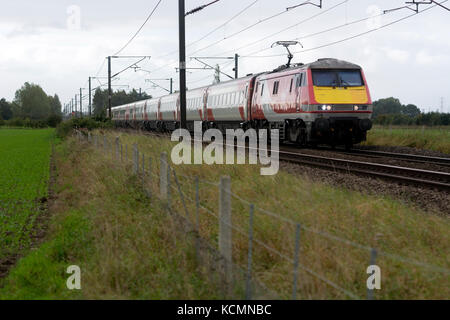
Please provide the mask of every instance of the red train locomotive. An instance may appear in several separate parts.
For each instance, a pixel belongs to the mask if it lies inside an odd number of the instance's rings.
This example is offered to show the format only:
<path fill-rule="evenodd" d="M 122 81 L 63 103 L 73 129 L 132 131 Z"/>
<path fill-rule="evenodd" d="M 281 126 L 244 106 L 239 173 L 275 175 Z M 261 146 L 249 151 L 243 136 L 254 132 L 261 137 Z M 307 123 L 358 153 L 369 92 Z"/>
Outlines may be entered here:
<path fill-rule="evenodd" d="M 365 140 L 367 131 L 371 129 L 372 103 L 367 83 L 362 68 L 355 64 L 335 59 L 321 59 L 309 64 L 299 64 L 288 67 L 283 66 L 271 72 L 267 72 L 192 90 L 187 91 L 187 115 L 188 129 L 193 130 L 195 121 L 202 121 L 204 129 L 217 128 L 221 130 L 241 128 L 268 129 L 280 129 L 280 141 L 296 143 L 303 146 L 321 144 L 350 146 Z M 180 115 L 179 104 L 179 93 L 112 108 L 112 118 L 117 126 L 163 131 L 173 131 L 178 127 Z"/>

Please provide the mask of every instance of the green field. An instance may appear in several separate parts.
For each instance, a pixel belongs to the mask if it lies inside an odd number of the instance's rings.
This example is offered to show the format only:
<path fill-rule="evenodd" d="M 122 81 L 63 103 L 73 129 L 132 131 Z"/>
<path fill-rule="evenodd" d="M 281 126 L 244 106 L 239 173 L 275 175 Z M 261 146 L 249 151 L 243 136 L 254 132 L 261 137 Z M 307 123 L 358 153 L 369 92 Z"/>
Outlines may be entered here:
<path fill-rule="evenodd" d="M 395 146 L 408 147 L 420 149 L 429 150 L 450 154 L 450 127 L 421 127 L 409 126 L 411 127 L 397 126 L 385 127 L 381 126 L 377 126 L 368 132 L 367 141 L 362 145 L 377 146 Z"/>
<path fill-rule="evenodd" d="M 49 169 L 51 146 L 54 136 L 54 129 L 37 130 L 17 129 L 0 129 L 0 215 L 2 223 L 0 225 L 0 263 L 25 251 L 31 244 L 37 230 L 36 226 L 42 207 L 42 203 L 46 201 L 48 191 Z"/>

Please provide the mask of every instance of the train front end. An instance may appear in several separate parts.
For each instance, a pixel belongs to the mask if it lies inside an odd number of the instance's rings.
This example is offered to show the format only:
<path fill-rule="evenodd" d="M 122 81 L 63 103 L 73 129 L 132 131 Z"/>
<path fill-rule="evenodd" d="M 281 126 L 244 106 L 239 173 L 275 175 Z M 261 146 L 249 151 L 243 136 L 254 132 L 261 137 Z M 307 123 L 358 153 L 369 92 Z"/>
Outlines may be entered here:
<path fill-rule="evenodd" d="M 310 140 L 313 144 L 344 145 L 348 147 L 366 140 L 367 133 L 372 127 L 372 123 L 371 119 L 373 110 L 370 94 L 364 74 L 363 70 L 360 66 L 347 62 L 334 59 L 322 59 L 310 65 L 308 69 L 310 106 L 310 115 L 312 119 L 310 131 Z"/>

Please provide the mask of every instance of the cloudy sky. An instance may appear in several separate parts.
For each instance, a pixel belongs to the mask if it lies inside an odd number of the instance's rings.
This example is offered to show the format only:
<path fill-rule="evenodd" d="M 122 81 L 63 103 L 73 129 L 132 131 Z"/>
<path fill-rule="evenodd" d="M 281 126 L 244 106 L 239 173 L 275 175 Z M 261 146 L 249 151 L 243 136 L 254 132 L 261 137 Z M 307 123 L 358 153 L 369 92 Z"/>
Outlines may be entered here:
<path fill-rule="evenodd" d="M 186 18 L 187 56 L 217 56 L 226 57 L 237 53 L 242 56 L 240 63 L 240 75 L 270 70 L 286 62 L 285 49 L 278 47 L 269 49 L 274 41 L 299 39 L 303 46 L 293 47 L 296 62 L 310 62 L 323 57 L 334 57 L 359 64 L 364 68 L 374 99 L 392 96 L 399 97 L 402 103 L 413 103 L 426 110 L 441 108 L 441 96 L 444 100 L 444 111 L 450 112 L 450 11 L 424 4 L 419 10 L 430 9 L 415 15 L 412 10 L 404 9 L 382 15 L 383 10 L 404 6 L 404 0 L 323 0 L 323 8 L 307 5 L 286 11 L 287 7 L 295 6 L 304 0 L 222 0 L 202 11 Z M 32 1 L 16 0 L 3 3 L 0 13 L 0 96 L 12 101 L 15 91 L 27 81 L 40 84 L 48 94 L 58 94 L 65 104 L 82 88 L 87 88 L 88 76 L 106 77 L 105 56 L 113 55 L 123 47 L 142 24 L 159 0 L 130 0 L 126 1 L 48 0 Z M 155 96 L 165 94 L 161 89 L 154 88 L 145 79 L 175 78 L 175 90 L 178 86 L 177 62 L 178 36 L 177 0 L 162 0 L 158 9 L 133 42 L 122 51 L 120 55 L 148 55 L 153 57 L 142 62 L 139 66 L 148 72 L 130 70 L 121 74 L 114 83 L 117 87 L 142 89 Z M 211 83 L 213 79 L 213 70 L 193 70 L 188 75 L 188 87 L 192 88 Z M 115 59 L 113 63 L 113 73 L 120 71 L 137 60 Z M 207 60 L 212 64 L 221 64 L 223 72 L 233 74 L 231 61 L 226 60 Z M 211 0 L 186 0 L 186 9 L 192 9 Z M 189 60 L 188 67 L 201 67 L 198 63 Z M 94 82 L 95 87 L 106 80 L 101 79 Z M 168 87 L 168 82 L 158 81 L 161 86 Z M 409 15 L 413 16 L 395 23 L 389 24 Z M 358 36 L 376 28 L 380 30 Z M 450 7 L 450 0 L 444 4 Z M 310 0 L 316 4 L 320 0 Z"/>

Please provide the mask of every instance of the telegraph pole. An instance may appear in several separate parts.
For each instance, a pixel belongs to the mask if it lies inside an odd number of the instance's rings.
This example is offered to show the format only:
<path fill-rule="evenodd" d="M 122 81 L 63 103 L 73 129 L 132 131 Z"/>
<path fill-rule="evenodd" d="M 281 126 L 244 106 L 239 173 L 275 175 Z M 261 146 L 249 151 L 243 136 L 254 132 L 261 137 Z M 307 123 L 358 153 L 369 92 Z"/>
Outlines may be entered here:
<path fill-rule="evenodd" d="M 78 104 L 77 99 L 77 95 L 75 95 L 75 115 L 77 118 L 77 106 Z"/>
<path fill-rule="evenodd" d="M 92 117 L 92 96 L 91 91 L 92 93 L 91 84 L 91 77 L 89 77 L 89 117 Z"/>
<path fill-rule="evenodd" d="M 111 56 L 108 56 L 108 101 L 109 117 L 111 120 L 112 106 L 112 94 L 111 75 Z"/>
<path fill-rule="evenodd" d="M 83 117 L 83 113 L 82 100 L 83 100 L 82 95 L 82 88 L 80 88 L 80 113 L 81 117 Z"/>
<path fill-rule="evenodd" d="M 187 129 L 186 116 L 186 57 L 185 34 L 185 0 L 179 0 L 179 58 L 180 80 L 180 128 Z"/>

